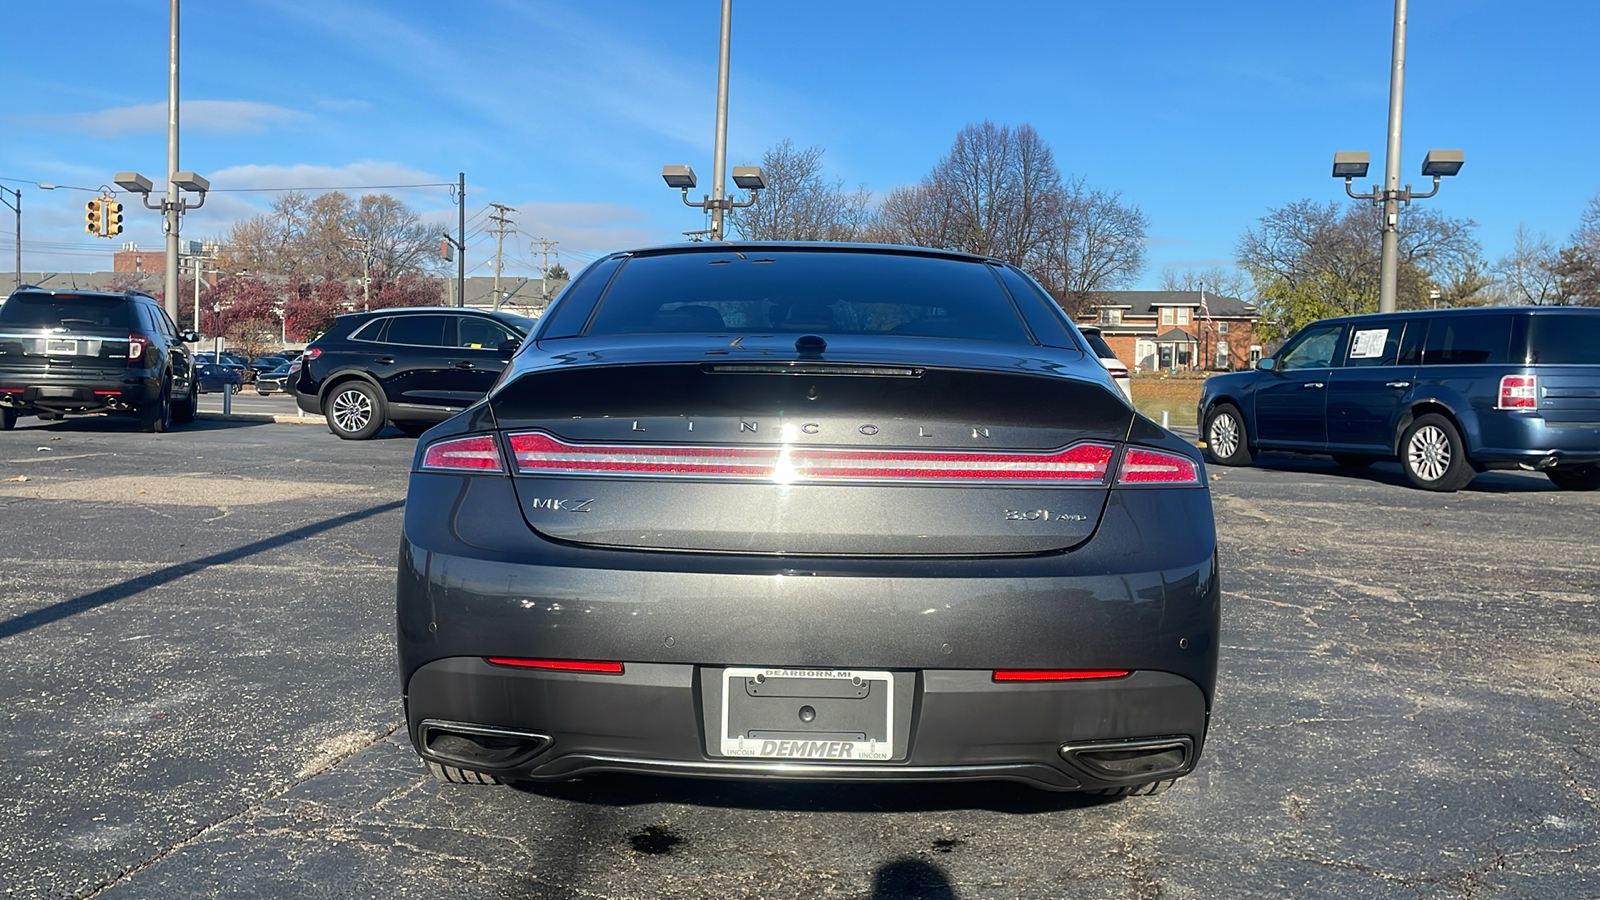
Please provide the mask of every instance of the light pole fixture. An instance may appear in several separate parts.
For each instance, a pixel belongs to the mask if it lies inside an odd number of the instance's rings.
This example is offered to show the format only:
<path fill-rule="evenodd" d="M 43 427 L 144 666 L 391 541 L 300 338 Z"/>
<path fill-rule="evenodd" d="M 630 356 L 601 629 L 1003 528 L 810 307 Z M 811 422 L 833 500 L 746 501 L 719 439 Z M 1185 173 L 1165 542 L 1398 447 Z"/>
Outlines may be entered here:
<path fill-rule="evenodd" d="M 136 172 L 120 172 L 112 179 L 120 188 L 140 195 L 145 208 L 160 211 L 163 215 L 163 229 L 168 244 L 166 280 L 164 303 L 170 318 L 177 319 L 177 245 L 181 214 L 189 210 L 202 207 L 210 187 L 208 179 L 193 172 L 172 172 L 169 178 L 169 191 L 159 203 L 152 203 L 149 196 L 154 188 L 151 180 Z M 199 200 L 192 204 L 181 192 L 198 194 Z"/>
<path fill-rule="evenodd" d="M 694 172 L 688 166 L 670 165 L 663 168 L 663 177 L 669 187 L 681 189 L 684 205 L 709 211 L 711 215 L 710 239 L 716 241 L 723 240 L 725 215 L 728 210 L 753 206 L 756 200 L 755 193 L 767 186 L 758 167 L 734 167 L 734 180 L 739 187 L 751 193 L 746 201 L 736 203 L 725 196 L 725 172 L 727 137 L 728 94 L 731 36 L 731 14 L 732 0 L 722 0 L 717 99 L 713 148 L 713 171 L 711 193 L 698 202 L 688 200 L 688 190 L 696 186 Z"/>
<path fill-rule="evenodd" d="M 683 203 L 687 206 L 711 211 L 713 216 L 712 226 L 709 230 L 710 240 L 723 241 L 723 225 L 722 214 L 727 210 L 751 207 L 756 201 L 756 194 L 767 187 L 763 174 L 759 166 L 733 166 L 732 177 L 738 188 L 748 191 L 750 195 L 745 201 L 738 202 L 722 196 L 719 188 L 714 196 L 705 194 L 700 201 L 690 201 L 687 193 L 698 184 L 693 169 L 686 165 L 668 165 L 663 167 L 662 176 L 668 187 L 680 189 Z"/>

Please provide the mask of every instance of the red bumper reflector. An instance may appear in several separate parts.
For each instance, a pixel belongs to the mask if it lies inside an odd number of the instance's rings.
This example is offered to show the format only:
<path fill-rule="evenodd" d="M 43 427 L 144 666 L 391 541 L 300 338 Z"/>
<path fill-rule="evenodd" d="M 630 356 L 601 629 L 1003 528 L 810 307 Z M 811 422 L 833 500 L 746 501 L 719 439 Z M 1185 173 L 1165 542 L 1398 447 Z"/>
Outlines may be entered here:
<path fill-rule="evenodd" d="M 1194 461 L 1185 456 L 1140 448 L 1129 448 L 1121 463 L 1117 480 L 1119 484 L 1198 484 L 1198 470 Z"/>
<path fill-rule="evenodd" d="M 1086 680 L 1121 678 L 1131 674 L 1131 670 L 1089 669 L 1091 670 L 993 670 L 993 680 L 997 682 L 1011 681 L 1022 682 Z"/>
<path fill-rule="evenodd" d="M 427 469 L 464 470 L 484 472 L 499 472 L 504 471 L 495 438 L 486 434 L 467 437 L 440 441 L 430 445 L 425 451 L 421 467 Z"/>
<path fill-rule="evenodd" d="M 496 657 L 485 657 L 487 662 L 496 665 L 558 671 L 576 672 L 598 674 L 624 674 L 624 665 L 620 662 L 586 661 L 578 660 L 550 660 Z"/>
<path fill-rule="evenodd" d="M 1081 443 L 1060 450 L 1041 452 L 989 452 L 876 450 L 787 445 L 731 447 L 673 445 L 575 444 L 541 432 L 509 435 L 518 471 L 524 474 L 585 475 L 632 477 L 687 477 L 768 481 L 779 483 L 857 482 L 930 483 L 1103 483 L 1114 451 L 1110 445 Z"/>
<path fill-rule="evenodd" d="M 115 396 L 120 395 L 121 391 L 111 391 L 97 390 L 93 392 L 96 396 Z"/>

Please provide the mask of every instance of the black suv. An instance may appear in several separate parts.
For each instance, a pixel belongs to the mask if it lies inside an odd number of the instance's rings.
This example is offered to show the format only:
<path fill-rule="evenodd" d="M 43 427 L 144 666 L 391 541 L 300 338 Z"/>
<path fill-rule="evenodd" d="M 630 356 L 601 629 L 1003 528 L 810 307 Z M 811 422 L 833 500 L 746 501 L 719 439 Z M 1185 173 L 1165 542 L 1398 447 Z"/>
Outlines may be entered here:
<path fill-rule="evenodd" d="M 158 301 L 141 291 L 113 292 L 44 289 L 25 284 L 12 292 L 0 307 L 0 427 L 10 430 L 21 415 L 35 414 L 42 418 L 61 418 L 64 414 L 107 412 L 137 416 L 143 432 L 164 432 L 175 423 L 193 422 L 196 406 L 190 350 L 184 345 L 200 340 L 194 332 L 180 332 Z"/>
<path fill-rule="evenodd" d="M 331 329 L 306 348 L 298 378 L 288 383 L 302 411 L 324 415 L 332 432 L 349 440 L 368 439 L 390 423 L 414 437 L 483 398 L 504 370 L 514 352 L 536 323 L 531 319 L 507 313 L 457 308 L 406 308 L 339 315 Z"/>
<path fill-rule="evenodd" d="M 1209 457 L 1220 465 L 1247 465 L 1259 449 L 1328 454 L 1344 466 L 1361 467 L 1380 459 L 1398 459 L 1410 483 L 1423 489 L 1451 491 L 1467 486 L 1477 471 L 1518 468 L 1544 472 L 1556 487 L 1572 490 L 1600 489 L 1600 308 L 1492 307 L 1342 317 L 1312 323 L 1295 334 L 1274 357 L 1263 359 L 1255 371 L 1215 376 L 1205 381 L 1198 410 Z"/>

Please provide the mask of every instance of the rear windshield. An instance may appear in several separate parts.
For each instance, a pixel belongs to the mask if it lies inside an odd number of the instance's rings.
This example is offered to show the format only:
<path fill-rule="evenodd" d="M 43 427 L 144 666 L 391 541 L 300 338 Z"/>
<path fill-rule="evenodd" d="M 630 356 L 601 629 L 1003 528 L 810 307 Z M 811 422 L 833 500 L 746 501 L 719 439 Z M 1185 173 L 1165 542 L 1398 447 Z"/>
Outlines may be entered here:
<path fill-rule="evenodd" d="M 687 253 L 633 258 L 622 267 L 586 330 L 587 335 L 732 332 L 820 334 L 889 334 L 1017 343 L 1032 342 L 1009 297 L 987 265 L 977 262 L 885 254 L 767 250 Z"/>
<path fill-rule="evenodd" d="M 72 331 L 106 331 L 126 333 L 132 330 L 129 315 L 130 302 L 120 297 L 100 297 L 68 294 L 15 293 L 0 305 L 0 325 L 18 328 Z"/>
<path fill-rule="evenodd" d="M 1600 315 L 1566 314 L 1555 313 L 1531 315 L 1531 324 L 1528 362 L 1540 364 L 1600 364 Z"/>
<path fill-rule="evenodd" d="M 1090 347 L 1099 358 L 1104 359 L 1109 359 L 1116 358 L 1116 355 L 1107 342 L 1098 333 L 1088 332 L 1083 334 Z"/>

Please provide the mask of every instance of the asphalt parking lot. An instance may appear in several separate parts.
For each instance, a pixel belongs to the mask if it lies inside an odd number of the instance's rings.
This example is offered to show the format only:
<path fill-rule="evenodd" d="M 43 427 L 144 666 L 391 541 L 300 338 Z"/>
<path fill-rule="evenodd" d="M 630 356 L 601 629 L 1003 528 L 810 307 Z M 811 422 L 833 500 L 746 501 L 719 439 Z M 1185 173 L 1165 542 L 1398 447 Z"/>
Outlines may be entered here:
<path fill-rule="evenodd" d="M 1217 714 L 1200 769 L 1163 795 L 1108 802 L 1005 785 L 882 787 L 770 786 L 614 777 L 545 787 L 447 787 L 428 778 L 404 741 L 393 657 L 393 583 L 405 479 L 415 442 L 391 430 L 376 442 L 342 443 L 321 427 L 208 416 L 170 435 L 139 435 L 125 419 L 26 420 L 0 437 L 0 674 L 7 698 L 0 740 L 0 880 L 8 897 L 872 898 L 953 898 L 1600 897 L 1600 600 L 1600 493 L 1556 492 L 1541 475 L 1495 472 L 1453 496 L 1412 491 L 1392 464 L 1350 474 L 1327 462 L 1283 456 L 1251 470 L 1211 469 L 1224 576 L 1224 633 Z"/>

